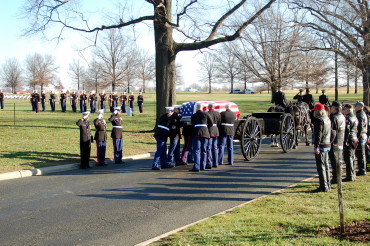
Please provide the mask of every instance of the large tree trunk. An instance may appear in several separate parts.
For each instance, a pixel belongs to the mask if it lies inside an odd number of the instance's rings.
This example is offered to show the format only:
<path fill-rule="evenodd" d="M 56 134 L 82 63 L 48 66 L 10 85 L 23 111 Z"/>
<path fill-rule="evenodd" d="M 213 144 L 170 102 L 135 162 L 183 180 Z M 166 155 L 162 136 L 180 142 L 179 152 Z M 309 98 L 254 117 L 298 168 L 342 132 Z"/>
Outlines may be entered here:
<path fill-rule="evenodd" d="M 156 77 L 156 115 L 157 119 L 163 114 L 165 113 L 165 107 L 176 104 L 176 71 L 175 60 L 176 56 L 175 49 L 175 44 L 173 40 L 172 33 L 172 27 L 164 21 L 162 17 L 166 17 L 170 22 L 171 18 L 171 13 L 172 5 L 171 1 L 165 1 L 165 7 L 155 9 L 154 31 L 155 35 L 155 55 Z"/>
<path fill-rule="evenodd" d="M 338 73 L 338 54 L 339 53 L 335 52 L 335 59 L 334 57 L 335 65 L 335 101 L 338 101 L 338 80 L 339 82 Z"/>
<path fill-rule="evenodd" d="M 208 79 L 209 80 L 208 93 L 211 93 L 212 91 L 212 80 L 210 76 Z"/>
<path fill-rule="evenodd" d="M 363 102 L 366 104 L 364 105 L 369 105 L 369 93 L 370 75 L 370 63 L 366 63 L 365 65 L 364 63 L 364 68 L 362 69 L 363 75 Z"/>

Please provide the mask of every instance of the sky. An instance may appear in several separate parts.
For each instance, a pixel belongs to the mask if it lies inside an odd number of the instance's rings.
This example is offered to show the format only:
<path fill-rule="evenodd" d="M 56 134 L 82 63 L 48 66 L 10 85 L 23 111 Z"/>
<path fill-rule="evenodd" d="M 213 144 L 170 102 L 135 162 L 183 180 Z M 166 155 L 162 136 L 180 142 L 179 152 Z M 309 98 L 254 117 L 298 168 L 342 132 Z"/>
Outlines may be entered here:
<path fill-rule="evenodd" d="M 59 67 L 59 77 L 66 88 L 71 88 L 73 82 L 69 75 L 69 65 L 75 57 L 77 60 L 79 57 L 77 50 L 85 47 L 86 41 L 80 32 L 70 32 L 58 43 L 54 41 L 48 41 L 40 35 L 28 36 L 22 36 L 22 30 L 27 27 L 27 19 L 20 19 L 21 8 L 24 0 L 7 0 L 2 2 L 2 7 L 0 11 L 0 21 L 2 28 L 0 43 L 0 67 L 8 59 L 16 57 L 24 68 L 24 62 L 27 56 L 36 53 L 53 55 Z M 176 61 L 182 65 L 182 74 L 185 84 L 189 85 L 198 81 L 198 66 L 196 61 L 199 57 L 199 53 L 196 51 L 194 52 L 180 52 L 177 57 Z M 152 33 L 145 32 L 138 35 L 138 45 L 146 47 L 149 52 L 153 52 L 154 44 L 154 37 Z M 82 3 L 89 1 L 89 7 L 94 8 L 103 3 L 105 4 L 111 1 L 89 0 L 83 0 Z M 150 8 L 150 5 L 141 0 L 138 8 Z M 49 40 L 54 36 L 48 36 Z M 139 3 L 137 0 L 135 2 Z M 2 82 L 0 82 L 1 87 Z"/>

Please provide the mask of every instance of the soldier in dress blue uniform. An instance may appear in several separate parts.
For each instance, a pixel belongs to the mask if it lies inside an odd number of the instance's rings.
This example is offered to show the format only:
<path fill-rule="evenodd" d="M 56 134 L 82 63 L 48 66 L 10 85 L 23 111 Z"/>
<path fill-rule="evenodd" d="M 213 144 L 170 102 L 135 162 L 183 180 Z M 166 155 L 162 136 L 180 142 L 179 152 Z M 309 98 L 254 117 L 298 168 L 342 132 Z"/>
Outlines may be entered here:
<path fill-rule="evenodd" d="M 217 168 L 218 166 L 218 154 L 219 156 L 218 149 L 218 142 L 219 132 L 218 127 L 220 127 L 221 123 L 221 117 L 219 112 L 214 110 L 215 106 L 215 103 L 210 103 L 208 107 L 209 109 L 208 113 L 210 116 L 212 120 L 213 124 L 213 126 L 209 128 L 210 136 L 208 147 L 208 152 L 207 157 L 208 155 L 206 169 L 211 169 L 212 167 Z"/>
<path fill-rule="evenodd" d="M 30 94 L 30 101 L 32 109 L 32 111 L 35 111 L 36 110 L 35 106 L 34 97 L 35 90 L 33 90 Z"/>
<path fill-rule="evenodd" d="M 138 98 L 137 99 L 139 111 L 141 113 L 143 113 L 144 108 L 143 103 L 144 105 L 144 98 L 142 94 L 142 92 L 139 92 Z"/>
<path fill-rule="evenodd" d="M 60 100 L 61 110 L 62 112 L 66 112 L 67 96 L 66 92 L 63 90 L 62 89 L 60 96 Z"/>
<path fill-rule="evenodd" d="M 330 106 L 330 102 L 328 96 L 325 94 L 326 90 L 324 89 L 322 89 L 322 95 L 319 96 L 319 102 L 324 105 L 328 107 Z"/>
<path fill-rule="evenodd" d="M 42 90 L 41 95 L 41 100 L 42 110 L 43 112 L 46 111 L 46 95 L 44 90 Z"/>
<path fill-rule="evenodd" d="M 37 90 L 34 90 L 34 92 L 32 98 L 32 102 L 34 105 L 35 112 L 37 113 L 41 112 L 39 110 L 40 99 L 41 100 L 39 93 L 38 94 Z"/>
<path fill-rule="evenodd" d="M 357 133 L 357 138 L 359 139 L 359 143 L 356 150 L 355 154 L 357 158 L 358 171 L 355 176 L 359 176 L 366 175 L 366 156 L 365 147 L 367 140 L 367 135 L 368 119 L 364 111 L 363 112 L 364 107 L 364 103 L 362 102 L 357 102 L 353 105 L 355 106 L 356 116 L 358 120 Z"/>
<path fill-rule="evenodd" d="M 313 97 L 311 93 L 310 95 L 310 89 L 308 88 L 306 88 L 306 94 L 303 96 L 302 101 L 308 104 L 310 109 L 312 110 L 314 108 L 315 104 L 314 98 Z"/>
<path fill-rule="evenodd" d="M 5 99 L 4 95 L 3 90 L 0 90 L 0 105 L 1 109 L 4 109 L 4 97 Z"/>
<path fill-rule="evenodd" d="M 109 119 L 108 119 L 112 124 L 113 129 L 112 130 L 111 136 L 113 140 L 114 154 L 114 160 L 115 164 L 124 164 L 123 160 L 122 159 L 123 141 L 122 126 L 123 121 L 120 112 L 120 107 L 115 107 L 113 113 Z"/>
<path fill-rule="evenodd" d="M 194 127 L 192 136 L 193 136 L 192 142 L 193 152 L 194 163 L 193 168 L 188 171 L 198 172 L 205 169 L 206 165 L 207 157 L 207 151 L 208 143 L 210 136 L 208 127 L 209 128 L 213 126 L 213 122 L 208 113 L 203 112 L 203 108 L 207 105 L 197 104 L 196 107 L 196 113 L 191 116 L 191 122 Z"/>
<path fill-rule="evenodd" d="M 126 108 L 127 96 L 125 91 L 123 92 L 122 93 L 120 97 L 121 107 L 122 113 L 126 113 Z"/>
<path fill-rule="evenodd" d="M 105 102 L 107 99 L 105 92 L 106 91 L 101 91 L 101 93 L 99 95 L 99 109 L 103 109 L 105 113 L 106 105 L 105 107 Z"/>
<path fill-rule="evenodd" d="M 76 92 L 77 91 L 72 91 L 70 95 L 70 102 L 72 109 L 73 112 L 77 112 L 77 102 L 78 98 Z"/>
<path fill-rule="evenodd" d="M 228 154 L 228 165 L 233 165 L 234 161 L 233 144 L 235 130 L 234 132 L 234 123 L 236 119 L 236 115 L 235 113 L 231 111 L 231 104 L 227 104 L 226 107 L 226 111 L 224 111 L 220 113 L 221 119 L 221 123 L 219 129 L 219 143 L 218 147 L 219 151 L 219 158 L 218 163 L 219 165 L 223 165 L 224 161 L 224 150 L 225 146 L 227 146 Z"/>
<path fill-rule="evenodd" d="M 54 112 L 55 112 L 55 106 L 56 96 L 54 92 L 55 91 L 50 91 L 49 100 L 51 108 L 51 111 Z"/>
<path fill-rule="evenodd" d="M 132 116 L 135 114 L 133 114 L 134 112 L 134 104 L 135 98 L 133 92 L 131 92 L 129 98 L 128 96 L 129 106 L 131 110 Z"/>
<path fill-rule="evenodd" d="M 180 133 L 181 124 L 180 119 L 181 119 L 180 114 L 180 110 L 181 106 L 179 105 L 174 105 L 174 112 L 173 112 L 171 121 L 169 134 L 170 142 L 167 159 L 167 166 L 169 166 L 173 164 L 174 161 L 176 166 L 177 166 L 181 165 L 180 148 L 181 131 Z"/>
<path fill-rule="evenodd" d="M 82 115 L 82 119 L 78 120 L 76 123 L 77 127 L 78 125 L 80 129 L 80 149 L 81 157 L 80 168 L 82 169 L 86 169 L 90 167 L 89 164 L 91 149 L 91 133 L 89 121 L 89 116 L 90 112 L 83 112 Z"/>
<path fill-rule="evenodd" d="M 83 112 L 87 111 L 87 96 L 84 90 L 80 93 L 79 97 L 80 103 L 80 111 Z"/>
<path fill-rule="evenodd" d="M 299 89 L 299 92 L 292 98 L 298 101 L 296 102 L 302 102 L 303 98 L 303 94 L 301 93 L 303 93 L 303 89 Z"/>
<path fill-rule="evenodd" d="M 190 122 L 183 122 L 182 125 L 182 129 L 183 127 L 182 133 L 184 141 L 184 143 L 181 156 L 181 165 L 186 165 L 191 162 L 193 162 L 192 153 L 192 137 L 193 127 Z M 185 105 L 186 105 L 186 103 L 182 104 Z"/>
<path fill-rule="evenodd" d="M 289 102 L 287 100 L 285 94 L 282 90 L 281 86 L 278 86 L 278 91 L 274 93 L 273 99 L 273 103 L 274 102 L 276 106 L 280 106 L 284 108 L 286 108 Z"/>
<path fill-rule="evenodd" d="M 95 91 L 92 91 L 90 92 L 89 101 L 91 113 L 95 113 L 96 109 L 96 105 L 97 97 Z"/>
<path fill-rule="evenodd" d="M 171 165 L 167 166 L 167 157 L 166 153 L 167 149 L 167 140 L 169 135 L 171 120 L 172 120 L 172 116 L 174 109 L 173 107 L 166 107 L 166 113 L 161 116 L 158 120 L 158 125 L 156 126 L 154 136 L 156 140 L 156 152 L 153 161 L 152 166 L 152 170 L 161 170 L 161 168 L 171 168 L 175 166 Z"/>
<path fill-rule="evenodd" d="M 107 166 L 106 161 L 105 163 L 106 145 L 107 136 L 106 131 L 106 122 L 103 117 L 104 115 L 104 111 L 105 110 L 101 109 L 97 111 L 98 115 L 98 116 L 94 121 L 94 125 L 96 129 L 94 140 L 96 141 L 97 151 L 97 165 L 100 166 Z"/>

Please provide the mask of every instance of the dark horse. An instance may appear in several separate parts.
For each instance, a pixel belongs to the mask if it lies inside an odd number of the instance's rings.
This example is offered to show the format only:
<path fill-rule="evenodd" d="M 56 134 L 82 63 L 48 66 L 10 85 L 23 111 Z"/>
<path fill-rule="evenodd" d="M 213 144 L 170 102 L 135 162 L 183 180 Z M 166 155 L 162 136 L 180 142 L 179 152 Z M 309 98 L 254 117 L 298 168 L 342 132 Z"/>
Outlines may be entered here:
<path fill-rule="evenodd" d="M 296 134 L 295 145 L 293 148 L 296 148 L 298 145 L 298 134 L 305 137 L 307 147 L 308 146 L 310 145 L 308 137 L 308 128 L 312 126 L 311 125 L 310 110 L 308 104 L 303 102 L 294 102 L 292 103 L 291 103 L 285 108 L 281 106 L 277 105 L 273 106 L 268 109 L 268 112 L 279 112 L 290 113 L 294 119 L 295 125 Z M 271 136 L 272 146 L 273 147 L 274 147 L 278 146 L 276 138 L 276 134 L 275 136 Z"/>

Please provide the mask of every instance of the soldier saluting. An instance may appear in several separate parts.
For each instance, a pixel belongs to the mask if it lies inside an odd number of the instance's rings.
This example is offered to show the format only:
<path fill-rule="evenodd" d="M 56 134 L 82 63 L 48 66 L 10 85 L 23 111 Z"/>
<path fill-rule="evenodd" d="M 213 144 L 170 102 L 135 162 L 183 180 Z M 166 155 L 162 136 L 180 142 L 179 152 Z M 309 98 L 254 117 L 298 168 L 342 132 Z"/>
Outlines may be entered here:
<path fill-rule="evenodd" d="M 70 102 L 72 109 L 73 112 L 76 112 L 77 110 L 77 99 L 78 101 L 77 95 L 75 91 L 72 91 L 70 95 Z"/>
<path fill-rule="evenodd" d="M 123 141 L 122 126 L 123 121 L 120 112 L 120 107 L 115 107 L 113 113 L 109 119 L 108 119 L 112 124 L 112 131 L 111 136 L 113 140 L 114 156 L 114 160 L 115 164 L 125 164 L 122 160 Z"/>
<path fill-rule="evenodd" d="M 83 112 L 82 115 L 82 119 L 79 119 L 76 123 L 77 127 L 78 125 L 80 129 L 80 151 L 81 157 L 80 168 L 82 169 L 86 169 L 90 167 L 89 164 L 91 149 L 91 133 L 89 121 L 89 116 L 90 112 Z"/>
<path fill-rule="evenodd" d="M 303 89 L 299 89 L 299 92 L 292 98 L 298 101 L 296 102 L 302 102 L 303 98 L 302 92 L 303 94 Z"/>
<path fill-rule="evenodd" d="M 105 110 L 101 109 L 96 113 L 98 113 L 98 117 L 94 120 L 94 125 L 96 129 L 94 140 L 96 141 L 97 151 L 97 165 L 100 166 L 107 166 L 106 161 L 105 163 L 106 145 L 107 136 L 106 131 L 106 122 L 103 117 L 104 115 L 104 111 Z"/>
<path fill-rule="evenodd" d="M 62 112 L 66 112 L 66 108 L 67 96 L 66 92 L 63 90 L 62 89 L 60 96 L 60 103 Z"/>
<path fill-rule="evenodd" d="M 127 97 L 126 92 L 122 92 L 121 96 L 120 97 L 121 105 L 121 109 L 122 113 L 126 113 L 126 107 Z"/>

